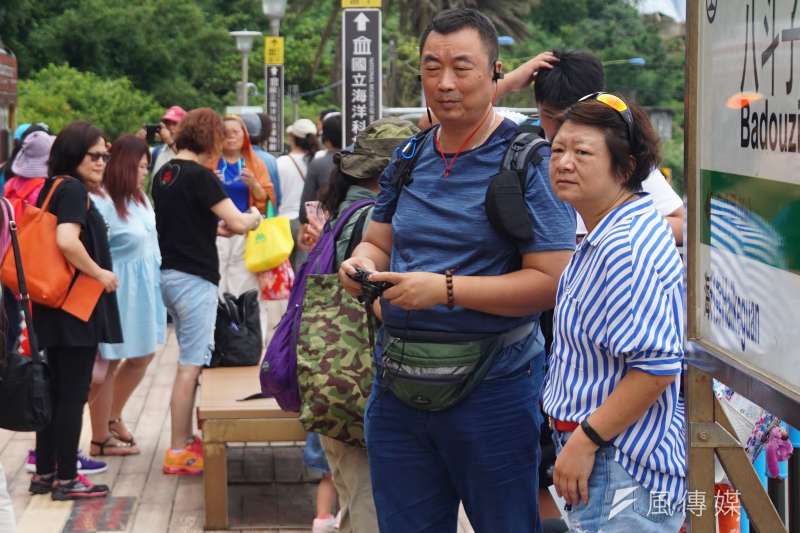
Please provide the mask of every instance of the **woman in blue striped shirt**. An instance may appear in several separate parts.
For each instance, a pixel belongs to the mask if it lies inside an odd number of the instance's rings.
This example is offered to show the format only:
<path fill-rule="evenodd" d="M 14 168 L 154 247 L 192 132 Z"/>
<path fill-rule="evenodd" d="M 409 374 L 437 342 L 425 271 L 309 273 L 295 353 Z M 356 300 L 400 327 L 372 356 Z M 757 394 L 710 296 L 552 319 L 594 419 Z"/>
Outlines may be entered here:
<path fill-rule="evenodd" d="M 683 267 L 667 222 L 657 212 L 647 194 L 639 191 L 641 183 L 658 161 L 657 138 L 645 113 L 612 94 L 596 93 L 582 99 L 563 114 L 561 126 L 553 142 L 550 176 L 555 194 L 578 210 L 589 230 L 560 279 L 555 312 L 555 336 L 544 396 L 544 408 L 550 419 L 559 452 L 553 476 L 557 492 L 566 499 L 570 525 L 575 530 L 591 532 L 677 532 L 684 518 L 686 460 L 683 402 L 679 394 L 683 352 Z"/>

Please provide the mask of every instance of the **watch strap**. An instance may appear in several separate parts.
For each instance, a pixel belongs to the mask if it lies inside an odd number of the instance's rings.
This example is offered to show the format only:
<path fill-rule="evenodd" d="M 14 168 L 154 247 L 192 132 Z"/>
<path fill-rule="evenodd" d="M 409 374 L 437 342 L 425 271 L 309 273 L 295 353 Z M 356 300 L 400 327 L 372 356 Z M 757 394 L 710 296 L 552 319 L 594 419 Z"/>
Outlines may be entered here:
<path fill-rule="evenodd" d="M 599 447 L 607 447 L 611 445 L 611 441 L 604 441 L 589 423 L 588 419 L 584 419 L 580 424 L 580 426 L 586 436 L 595 444 Z"/>

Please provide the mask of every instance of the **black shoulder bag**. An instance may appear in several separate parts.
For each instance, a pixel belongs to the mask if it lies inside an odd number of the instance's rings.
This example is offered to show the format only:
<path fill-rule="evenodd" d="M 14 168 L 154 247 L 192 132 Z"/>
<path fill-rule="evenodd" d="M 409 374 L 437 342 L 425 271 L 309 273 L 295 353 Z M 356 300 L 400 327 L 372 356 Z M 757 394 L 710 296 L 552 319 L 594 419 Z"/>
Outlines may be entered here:
<path fill-rule="evenodd" d="M 20 295 L 18 305 L 22 307 L 22 312 L 27 329 L 31 352 L 31 357 L 23 356 L 21 344 L 17 338 L 10 349 L 5 345 L 4 357 L 0 364 L 0 427 L 14 431 L 39 431 L 49 424 L 52 416 L 52 404 L 49 369 L 39 348 L 31 317 L 30 299 L 28 294 L 22 265 L 16 225 L 8 201 L 3 199 L 4 213 L 10 232 L 12 249 L 8 253 L 14 253 Z M 6 318 L 17 320 L 19 316 Z"/>

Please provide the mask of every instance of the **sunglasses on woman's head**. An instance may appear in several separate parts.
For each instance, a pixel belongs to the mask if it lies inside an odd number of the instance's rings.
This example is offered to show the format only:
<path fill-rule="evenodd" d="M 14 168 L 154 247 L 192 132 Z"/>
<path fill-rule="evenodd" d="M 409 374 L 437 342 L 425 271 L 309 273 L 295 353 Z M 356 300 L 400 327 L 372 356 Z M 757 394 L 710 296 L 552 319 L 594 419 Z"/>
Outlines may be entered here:
<path fill-rule="evenodd" d="M 111 157 L 110 153 L 104 152 L 87 152 L 87 156 L 89 156 L 92 162 L 98 162 L 101 158 L 104 163 L 108 163 Z"/>
<path fill-rule="evenodd" d="M 604 92 L 594 92 L 579 99 L 578 102 L 582 102 L 590 100 L 596 100 L 606 105 L 616 111 L 622 118 L 626 124 L 628 139 L 632 143 L 634 133 L 633 131 L 634 121 L 632 113 L 628 105 L 620 98 L 616 95 Z"/>

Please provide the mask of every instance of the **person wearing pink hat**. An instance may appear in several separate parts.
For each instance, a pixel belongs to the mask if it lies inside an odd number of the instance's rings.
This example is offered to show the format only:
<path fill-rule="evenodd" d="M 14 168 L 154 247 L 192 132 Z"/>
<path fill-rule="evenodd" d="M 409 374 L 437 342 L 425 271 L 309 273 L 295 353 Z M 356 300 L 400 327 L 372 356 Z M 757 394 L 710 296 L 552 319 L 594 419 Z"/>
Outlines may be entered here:
<path fill-rule="evenodd" d="M 47 165 L 51 148 L 55 137 L 43 131 L 36 131 L 25 137 L 21 148 L 11 164 L 11 178 L 6 181 L 3 194 L 14 206 L 15 218 L 19 218 L 26 204 L 35 205 L 39 193 L 47 175 Z"/>
<path fill-rule="evenodd" d="M 162 166 L 174 158 L 176 154 L 174 146 L 174 141 L 179 123 L 183 120 L 187 112 L 181 107 L 176 105 L 167 109 L 160 122 L 159 135 L 164 144 L 155 147 L 151 154 L 152 167 L 150 171 L 151 175 L 155 175 Z"/>

